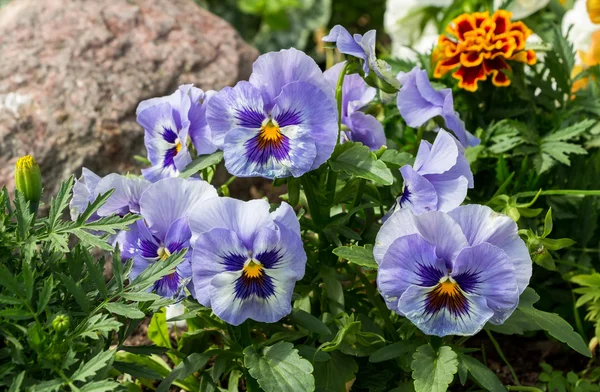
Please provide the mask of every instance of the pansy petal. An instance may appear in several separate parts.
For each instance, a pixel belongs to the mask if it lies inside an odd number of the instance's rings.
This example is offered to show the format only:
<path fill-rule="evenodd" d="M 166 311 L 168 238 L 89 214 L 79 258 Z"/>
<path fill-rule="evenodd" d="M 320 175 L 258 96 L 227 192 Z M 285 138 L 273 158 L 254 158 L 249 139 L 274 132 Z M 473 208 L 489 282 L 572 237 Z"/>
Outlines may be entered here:
<path fill-rule="evenodd" d="M 401 200 L 400 206 L 403 208 L 411 208 L 417 215 L 428 211 L 433 211 L 437 210 L 438 200 L 438 196 L 434 187 L 427 179 L 418 173 L 409 165 L 405 165 L 400 169 L 404 182 L 405 191 L 406 195 Z"/>
<path fill-rule="evenodd" d="M 410 127 L 418 127 L 438 115 L 442 115 L 442 107 L 435 105 L 423 98 L 413 82 L 410 82 L 402 86 L 397 95 L 397 105 L 401 115 Z"/>
<path fill-rule="evenodd" d="M 433 335 L 441 337 L 449 335 L 470 336 L 475 334 L 481 330 L 485 324 L 493 315 L 493 311 L 488 307 L 484 298 L 476 295 L 469 295 L 467 309 L 461 315 L 456 315 L 445 307 L 433 312 L 427 312 L 427 299 L 432 289 L 415 286 L 411 286 L 404 293 L 399 301 L 399 310 L 416 326 L 427 335 Z"/>
<path fill-rule="evenodd" d="M 191 231 L 188 222 L 188 218 L 184 216 L 171 224 L 165 236 L 164 243 L 166 247 L 170 253 L 178 252 L 184 248 L 189 247 L 189 243 L 191 236 Z"/>
<path fill-rule="evenodd" d="M 436 247 L 436 254 L 440 259 L 447 260 L 452 260 L 461 250 L 469 245 L 465 236 L 462 232 L 461 228 L 448 214 L 437 211 L 433 211 L 418 215 L 414 214 L 410 209 L 401 209 L 393 214 L 381 228 L 376 238 L 374 250 L 374 258 L 380 264 L 389 247 L 397 238 L 413 234 L 420 234 L 423 239 Z"/>
<path fill-rule="evenodd" d="M 357 74 L 353 74 L 349 75 L 345 75 L 342 90 L 342 117 L 348 116 L 370 103 L 375 97 L 377 93 L 376 89 L 367 85 L 362 77 Z M 346 62 L 344 61 L 333 66 L 325 71 L 323 74 L 329 84 L 333 88 L 337 87 L 339 76 L 342 69 Z"/>
<path fill-rule="evenodd" d="M 98 184 L 95 191 L 96 196 L 102 194 L 114 189 L 113 193 L 105 203 L 97 211 L 98 215 L 103 216 L 107 216 L 113 214 L 123 215 L 130 212 L 139 213 L 139 199 L 144 190 L 150 185 L 149 181 L 142 179 L 132 179 L 113 173 L 103 178 Z"/>
<path fill-rule="evenodd" d="M 293 208 L 286 202 L 282 202 L 278 208 L 274 211 L 270 213 L 271 218 L 276 222 L 274 223 L 279 223 L 287 228 L 297 235 L 299 236 L 301 230 L 300 226 L 299 221 Z"/>
<path fill-rule="evenodd" d="M 166 234 L 171 224 L 180 218 L 187 216 L 200 205 L 209 199 L 217 197 L 217 193 L 214 187 L 205 181 L 200 180 L 176 178 L 165 178 L 151 185 L 143 194 L 140 201 L 140 206 L 141 214 L 144 218 L 153 232 Z"/>
<path fill-rule="evenodd" d="M 211 299 L 210 294 L 211 290 L 210 283 L 213 277 L 222 272 L 227 271 L 231 271 L 241 273 L 245 262 L 249 256 L 248 250 L 233 231 L 223 228 L 215 228 L 207 232 L 200 234 L 193 244 L 193 249 L 191 266 L 195 292 L 195 297 L 203 306 L 211 306 Z"/>
<path fill-rule="evenodd" d="M 423 160 L 419 166 L 415 165 L 414 169 L 422 175 L 435 174 L 440 174 L 446 172 L 455 166 L 460 153 L 462 152 L 457 145 L 454 137 L 447 132 L 440 130 L 436 136 L 436 138 L 429 152 L 428 159 Z M 420 155 L 421 151 L 416 155 Z"/>
<path fill-rule="evenodd" d="M 410 285 L 425 287 L 433 287 L 437 285 L 442 277 L 447 276 L 445 261 L 438 258 L 435 253 L 435 247 L 426 241 L 418 234 L 413 234 L 396 239 L 389 248 L 378 268 L 377 285 L 389 308 L 398 312 L 398 300 Z"/>
<path fill-rule="evenodd" d="M 487 302 L 487 306 L 495 312 L 490 321 L 495 324 L 502 324 L 513 312 L 519 301 L 519 295 L 514 267 L 506 253 L 499 248 L 488 243 L 483 243 L 467 248 L 460 252 L 454 262 L 452 276 L 464 292 L 469 295 L 473 294 L 483 297 Z"/>
<path fill-rule="evenodd" d="M 460 118 L 458 114 L 454 109 L 452 94 L 448 93 L 444 102 L 442 115 L 448 129 L 454 133 L 463 147 L 472 147 L 479 144 L 480 140 L 466 130 L 464 122 Z"/>
<path fill-rule="evenodd" d="M 253 257 L 260 262 L 268 273 L 275 269 L 283 269 L 293 271 L 296 275 L 296 279 L 299 280 L 304 276 L 307 257 L 303 247 L 301 238 L 285 227 L 281 226 L 276 230 L 265 228 L 261 229 L 257 234 L 252 247 Z"/>
<path fill-rule="evenodd" d="M 160 242 L 165 238 L 160 238 L 151 233 L 143 219 L 135 222 L 138 239 L 136 245 L 139 251 L 140 255 L 148 259 L 158 258 L 158 250 L 160 246 Z"/>
<path fill-rule="evenodd" d="M 372 116 L 359 111 L 353 113 L 348 119 L 347 125 L 350 127 L 349 137 L 352 141 L 359 142 L 367 146 L 372 150 L 377 150 L 387 143 L 387 141 L 383 126 L 376 118 Z"/>
<path fill-rule="evenodd" d="M 137 222 L 129 226 L 129 230 L 121 230 L 115 237 L 112 243 L 113 246 L 119 246 L 120 252 L 120 256 L 123 262 L 124 262 L 133 257 L 140 252 L 138 245 L 139 235 L 137 228 Z"/>
<path fill-rule="evenodd" d="M 178 129 L 173 116 L 173 108 L 169 103 L 165 102 L 145 108 L 137 114 L 137 122 L 149 133 L 154 137 L 161 135 L 167 130 L 175 131 Z"/>
<path fill-rule="evenodd" d="M 76 180 L 73 189 L 73 196 L 69 204 L 71 219 L 76 220 L 81 213 L 85 211 L 89 204 L 95 200 L 95 190 L 98 184 L 101 180 L 101 178 L 90 170 L 86 168 L 82 168 L 82 174 L 80 178 Z"/>
<path fill-rule="evenodd" d="M 329 159 L 337 141 L 337 109 L 334 100 L 331 100 L 318 86 L 311 83 L 303 82 L 294 82 L 286 85 L 282 88 L 281 93 L 275 98 L 275 106 L 272 113 L 275 118 L 284 113 L 293 113 L 297 118 L 297 122 L 289 125 L 297 125 L 308 131 L 315 143 L 316 147 L 316 156 L 310 170 L 316 169 Z M 285 130 L 281 131 L 285 134 Z"/>
<path fill-rule="evenodd" d="M 133 258 L 133 262 L 131 271 L 129 275 L 130 282 L 131 281 L 132 281 L 147 268 L 153 263 L 149 261 L 140 255 L 138 254 Z"/>
<path fill-rule="evenodd" d="M 518 228 L 515 222 L 507 216 L 495 212 L 490 208 L 486 206 L 476 205 L 465 205 L 457 208 L 449 213 L 461 228 L 468 241 L 469 245 L 472 246 L 486 242 L 496 246 L 503 250 L 508 255 L 514 266 L 520 295 L 524 291 L 528 284 L 532 274 L 532 261 L 527 247 L 522 239 L 518 236 Z"/>
<path fill-rule="evenodd" d="M 207 107 L 206 118 L 211 130 L 211 134 L 214 144 L 220 148 L 224 145 L 225 136 L 231 129 L 240 128 L 260 129 L 262 122 L 268 117 L 264 111 L 264 103 L 260 91 L 254 86 L 248 82 L 242 81 L 237 83 L 235 87 L 225 87 L 208 101 Z"/>
<path fill-rule="evenodd" d="M 293 82 L 306 82 L 317 86 L 331 101 L 335 101 L 334 92 L 325 79 L 321 70 L 314 60 L 303 52 L 293 48 L 282 50 L 278 52 L 270 52 L 259 56 L 253 65 L 253 71 L 248 81 L 262 92 L 266 110 L 271 110 L 274 104 L 275 99 L 282 91 L 285 86 Z"/>
<path fill-rule="evenodd" d="M 438 198 L 437 210 L 439 211 L 448 212 L 461 205 L 467 195 L 468 181 L 465 177 L 461 176 L 452 180 L 442 181 L 429 178 L 428 179 L 433 186 L 437 194 Z"/>
<path fill-rule="evenodd" d="M 275 228 L 275 224 L 269 214 L 269 203 L 264 200 L 252 200 L 247 202 L 227 197 L 221 197 L 207 200 L 196 207 L 190 215 L 189 221 L 193 236 L 193 243 L 199 234 L 212 230 L 214 228 L 223 228 L 231 230 L 235 232 L 248 249 L 251 249 L 256 234 L 260 228 L 265 227 Z"/>

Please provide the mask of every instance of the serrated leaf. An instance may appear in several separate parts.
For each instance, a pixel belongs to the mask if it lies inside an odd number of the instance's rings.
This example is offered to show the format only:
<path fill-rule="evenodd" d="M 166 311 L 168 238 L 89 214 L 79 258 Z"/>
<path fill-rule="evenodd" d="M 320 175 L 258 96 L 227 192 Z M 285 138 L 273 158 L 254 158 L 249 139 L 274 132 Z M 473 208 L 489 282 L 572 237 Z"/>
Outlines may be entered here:
<path fill-rule="evenodd" d="M 376 155 L 366 146 L 359 143 L 347 142 L 336 146 L 329 163 L 332 169 L 337 172 L 345 172 L 346 174 L 369 180 L 382 185 L 391 185 L 393 182 L 393 176 L 390 170 L 384 162 L 377 159 Z"/>
<path fill-rule="evenodd" d="M 48 304 L 50 300 L 54 283 L 52 274 L 45 279 L 42 290 L 38 298 L 37 303 L 37 314 L 40 314 L 45 308 Z"/>
<path fill-rule="evenodd" d="M 126 293 L 123 293 L 121 297 L 124 299 L 137 302 L 154 301 L 162 299 L 162 297 L 156 294 L 148 292 L 130 292 Z"/>
<path fill-rule="evenodd" d="M 373 255 L 373 244 L 368 244 L 364 246 L 355 245 L 338 247 L 333 250 L 333 253 L 339 257 L 347 260 L 348 262 L 359 265 L 363 267 L 374 269 L 378 267 Z"/>
<path fill-rule="evenodd" d="M 412 375 L 416 392 L 445 392 L 452 381 L 458 369 L 458 363 L 457 354 L 448 346 L 441 346 L 437 352 L 429 345 L 426 344 L 419 347 L 413 355 L 413 362 L 411 363 Z"/>
<path fill-rule="evenodd" d="M 98 290 L 100 294 L 103 298 L 107 298 L 107 291 L 106 282 L 103 275 L 103 268 L 101 271 L 100 266 L 94 260 L 90 254 L 86 252 L 82 257 L 88 271 L 94 282 L 95 286 Z"/>
<path fill-rule="evenodd" d="M 112 302 L 105 305 L 105 309 L 112 313 L 133 319 L 139 319 L 145 317 L 144 312 L 140 311 L 135 305 L 118 303 L 116 302 Z"/>
<path fill-rule="evenodd" d="M 114 193 L 114 188 L 105 193 L 98 195 L 94 201 L 88 204 L 86 208 L 77 218 L 76 225 L 79 227 L 85 226 L 84 225 L 100 207 L 105 204 L 109 197 Z"/>
<path fill-rule="evenodd" d="M 291 343 L 287 342 L 279 342 L 272 346 L 266 347 L 259 354 L 253 346 L 247 347 L 244 351 L 244 365 L 252 376 L 266 392 L 312 392 L 315 388 L 315 381 L 312 373 L 314 368 L 309 361 L 300 357 L 297 351 Z"/>
<path fill-rule="evenodd" d="M 542 153 L 547 155 L 559 162 L 568 166 L 570 166 L 570 161 L 568 157 L 569 154 L 577 154 L 584 155 L 588 152 L 583 148 L 581 146 L 570 143 L 557 141 L 542 142 L 541 149 Z"/>
<path fill-rule="evenodd" d="M 100 218 L 97 220 L 85 223 L 82 227 L 88 230 L 101 231 L 110 234 L 115 234 L 121 230 L 128 230 L 129 226 L 136 222 L 137 220 L 141 219 L 141 216 L 136 214 L 128 214 L 122 217 L 117 215 L 113 215 L 105 217 Z"/>
<path fill-rule="evenodd" d="M 552 210 L 550 207 L 544 219 L 544 227 L 542 237 L 544 238 L 551 233 L 553 228 L 552 214 Z"/>
<path fill-rule="evenodd" d="M 223 158 L 223 151 L 218 151 L 208 155 L 201 155 L 197 157 L 193 160 L 188 165 L 178 176 L 182 178 L 187 178 L 210 166 L 216 165 L 220 163 Z"/>
<path fill-rule="evenodd" d="M 24 241 L 28 238 L 30 229 L 34 219 L 34 215 L 29 208 L 30 204 L 25 198 L 23 194 L 17 190 L 15 190 L 15 213 L 17 220 L 17 227 L 20 239 Z"/>
<path fill-rule="evenodd" d="M 470 356 L 460 353 L 459 352 L 458 357 L 460 364 L 463 364 L 475 380 L 479 384 L 487 391 L 492 392 L 506 392 L 506 389 L 495 374 L 478 360 Z"/>
<path fill-rule="evenodd" d="M 570 347 L 584 356 L 591 357 L 591 352 L 580 335 L 574 331 L 572 326 L 558 315 L 553 313 L 544 312 L 534 308 L 533 305 L 540 298 L 533 289 L 527 288 L 521 296 L 518 310 L 522 312 L 531 319 L 533 323 L 537 324 L 539 328 L 546 331 L 552 336 L 558 340 L 566 344 Z"/>
<path fill-rule="evenodd" d="M 82 288 L 75 282 L 74 282 L 72 278 L 62 273 L 57 273 L 57 274 L 69 292 L 74 298 L 83 311 L 88 312 L 90 309 L 90 302 Z"/>
<path fill-rule="evenodd" d="M 53 232 L 57 226 L 57 224 L 64 210 L 68 207 L 69 199 L 74 182 L 74 176 L 71 176 L 70 178 L 62 182 L 56 197 L 51 199 L 49 216 L 47 222 L 48 231 Z"/>
<path fill-rule="evenodd" d="M 124 275 L 123 265 L 120 254 L 119 245 L 117 245 L 112 253 L 113 280 L 116 283 L 117 289 L 120 292 L 123 288 L 123 283 L 125 278 Z"/>
<path fill-rule="evenodd" d="M 12 382 L 8 391 L 9 392 L 17 392 L 21 391 L 21 386 L 23 382 L 26 371 L 22 371 L 21 373 L 14 378 Z"/>
<path fill-rule="evenodd" d="M 330 335 L 331 332 L 327 326 L 320 320 L 311 314 L 299 309 L 294 309 L 291 314 L 290 317 L 295 323 L 311 332 L 316 333 L 320 335 Z"/>
<path fill-rule="evenodd" d="M 24 292 L 22 287 L 16 279 L 11 273 L 5 265 L 0 264 L 0 285 L 5 287 L 14 294 L 18 296 L 23 296 Z"/>
<path fill-rule="evenodd" d="M 158 346 L 172 348 L 171 344 L 168 326 L 166 322 L 166 310 L 162 309 L 161 311 L 154 314 L 150 322 L 148 329 L 148 336 L 150 340 Z"/>
<path fill-rule="evenodd" d="M 114 319 L 110 315 L 104 314 L 98 314 L 91 317 L 83 324 L 77 327 L 74 332 L 74 336 L 79 336 L 86 337 L 94 339 L 98 339 L 99 334 L 105 337 L 107 337 L 110 332 L 118 330 L 122 325 L 121 323 Z"/>
<path fill-rule="evenodd" d="M 70 381 L 84 381 L 88 378 L 94 376 L 97 372 L 101 370 L 113 359 L 115 354 L 115 350 L 113 349 L 111 350 L 103 351 L 98 354 L 90 360 L 84 363 L 80 364 L 79 368 L 70 376 Z"/>
<path fill-rule="evenodd" d="M 116 389 L 120 384 L 114 381 L 108 380 L 104 380 L 102 381 L 98 381 L 90 383 L 84 386 L 80 390 L 80 392 L 103 392 L 112 391 Z"/>
<path fill-rule="evenodd" d="M 597 120 L 587 119 L 582 121 L 559 131 L 551 133 L 542 139 L 549 142 L 552 141 L 564 141 L 569 140 L 578 136 L 590 128 L 597 123 Z"/>

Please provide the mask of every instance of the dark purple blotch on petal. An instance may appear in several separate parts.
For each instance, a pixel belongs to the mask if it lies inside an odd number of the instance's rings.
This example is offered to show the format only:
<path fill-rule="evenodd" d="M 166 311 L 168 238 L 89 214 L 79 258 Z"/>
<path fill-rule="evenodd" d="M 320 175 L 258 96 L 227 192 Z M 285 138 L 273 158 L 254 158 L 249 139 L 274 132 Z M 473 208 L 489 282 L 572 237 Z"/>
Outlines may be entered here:
<path fill-rule="evenodd" d="M 272 278 L 263 272 L 260 273 L 259 276 L 253 277 L 249 276 L 244 270 L 242 274 L 235 282 L 235 296 L 239 299 L 245 299 L 253 295 L 255 295 L 260 298 L 265 299 L 275 294 L 274 284 Z"/>
<path fill-rule="evenodd" d="M 261 128 L 262 124 L 266 117 L 265 114 L 252 108 L 244 107 L 244 108 L 237 110 L 235 117 L 239 122 L 239 126 L 246 128 L 250 128 L 254 129 Z"/>

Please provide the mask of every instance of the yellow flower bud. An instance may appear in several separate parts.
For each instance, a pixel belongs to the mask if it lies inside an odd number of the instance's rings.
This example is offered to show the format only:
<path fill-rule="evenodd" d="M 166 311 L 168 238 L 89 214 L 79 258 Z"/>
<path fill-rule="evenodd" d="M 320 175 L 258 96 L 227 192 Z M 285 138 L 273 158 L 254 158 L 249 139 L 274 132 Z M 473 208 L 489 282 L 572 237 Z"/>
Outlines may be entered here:
<path fill-rule="evenodd" d="M 30 210 L 35 213 L 37 210 L 42 193 L 42 181 L 40 169 L 34 158 L 27 154 L 26 156 L 22 157 L 17 160 L 15 171 L 15 177 L 16 189 L 23 194 L 26 200 L 30 202 Z"/>
<path fill-rule="evenodd" d="M 586 5 L 587 10 L 591 21 L 596 24 L 600 24 L 600 0 L 587 0 Z"/>

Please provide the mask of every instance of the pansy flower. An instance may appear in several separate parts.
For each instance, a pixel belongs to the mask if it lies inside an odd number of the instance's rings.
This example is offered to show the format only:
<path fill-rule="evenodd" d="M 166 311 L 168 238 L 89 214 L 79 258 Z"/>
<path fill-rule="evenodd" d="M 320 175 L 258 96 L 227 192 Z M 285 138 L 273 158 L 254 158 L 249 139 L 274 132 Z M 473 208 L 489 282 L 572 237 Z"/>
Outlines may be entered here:
<path fill-rule="evenodd" d="M 216 151 L 206 119 L 206 105 L 209 97 L 201 90 L 190 85 L 182 85 L 174 93 L 169 96 L 149 99 L 140 103 L 136 111 L 138 123 L 144 128 L 145 132 L 144 140 L 152 167 L 142 170 L 144 177 L 153 182 L 161 178 L 177 176 L 191 161 L 191 157 L 188 147 L 188 135 L 198 154 L 208 154 Z"/>
<path fill-rule="evenodd" d="M 224 153 L 225 166 L 231 174 L 241 177 L 261 176 L 272 179 L 292 176 L 297 177 L 320 166 L 330 157 L 337 140 L 337 115 L 333 90 L 327 83 L 321 71 L 313 59 L 295 48 L 261 55 L 253 65 L 253 71 L 248 82 L 242 81 L 232 88 L 228 86 L 212 97 L 208 104 L 207 119 L 211 128 L 213 140 Z"/>
<path fill-rule="evenodd" d="M 103 178 L 98 176 L 87 168 L 83 168 L 81 177 L 75 183 L 73 189 L 73 196 L 70 203 L 70 211 L 72 220 L 76 220 L 79 215 L 100 195 L 114 189 L 114 191 L 102 206 L 89 218 L 94 221 L 100 217 L 108 216 L 114 214 L 123 216 L 129 213 L 140 213 L 139 202 L 142 194 L 151 183 L 143 178 L 132 178 L 113 173 L 108 175 Z"/>
<path fill-rule="evenodd" d="M 400 171 L 404 181 L 403 191 L 396 204 L 396 209 L 407 208 L 412 209 L 414 213 L 419 214 L 429 211 L 441 211 L 448 212 L 459 206 L 465 199 L 468 188 L 473 188 L 473 175 L 463 149 L 455 138 L 445 131 L 440 130 L 433 144 L 422 140 L 413 166 L 407 165 L 403 166 Z"/>
<path fill-rule="evenodd" d="M 304 276 L 307 257 L 301 240 L 299 223 L 293 210 L 288 204 L 284 203 L 274 212 L 269 213 L 269 204 L 264 200 L 255 200 L 247 202 L 229 198 L 210 199 L 194 211 L 190 218 L 190 226 L 193 233 L 193 250 L 192 270 L 196 299 L 203 305 L 211 308 L 218 317 L 232 325 L 238 325 L 247 319 L 251 319 L 262 322 L 275 322 L 291 312 L 291 300 L 295 282 Z"/>
<path fill-rule="evenodd" d="M 174 178 L 165 178 L 149 186 L 140 199 L 140 214 L 143 219 L 138 220 L 130 231 L 120 233 L 115 241 L 121 249 L 121 256 L 123 260 L 133 258 L 133 265 L 129 279 L 134 279 L 151 264 L 166 260 L 170 255 L 190 246 L 191 231 L 188 222 L 188 218 L 191 212 L 210 199 L 217 197 L 217 192 L 211 185 L 202 180 Z M 191 268 L 190 261 L 192 252 L 188 251 L 183 262 L 178 265 L 174 271 L 157 281 L 152 289 L 158 294 L 165 297 L 177 297 L 191 280 Z M 193 292 L 193 285 L 188 288 Z"/>
<path fill-rule="evenodd" d="M 509 86 L 511 82 L 503 70 L 511 70 L 510 61 L 532 65 L 536 63 L 536 53 L 532 50 L 526 50 L 526 40 L 533 32 L 522 22 L 511 22 L 511 13 L 504 10 L 497 10 L 491 17 L 488 12 L 478 12 L 471 14 L 463 14 L 454 19 L 446 30 L 448 34 L 439 36 L 438 45 L 435 51 L 438 59 L 434 73 L 435 78 L 439 78 L 454 70 L 452 76 L 459 81 L 459 87 L 472 92 L 478 90 L 478 81 L 485 81 L 490 76 L 494 85 L 500 87 Z"/>
<path fill-rule="evenodd" d="M 361 111 L 376 97 L 376 89 L 367 85 L 362 77 L 357 74 L 351 74 L 344 77 L 342 89 L 342 114 L 341 118 L 342 122 L 348 129 L 342 133 L 342 141 L 350 140 L 361 143 L 375 150 L 386 144 L 386 138 L 382 124 L 374 117 Z M 325 77 L 331 86 L 335 88 L 337 84 L 340 73 L 344 65 L 343 61 L 324 72 Z"/>
<path fill-rule="evenodd" d="M 374 249 L 374 257 L 379 266 L 377 281 L 378 287 L 389 308 L 407 318 L 426 334 L 439 336 L 454 335 L 472 335 L 478 332 L 488 321 L 497 325 L 502 324 L 512 313 L 518 304 L 519 296 L 527 286 L 532 273 L 532 263 L 527 247 L 518 234 L 518 227 L 510 217 L 496 213 L 487 206 L 468 205 L 459 207 L 448 213 L 433 211 L 418 215 L 407 209 L 398 211 L 389 218 L 378 233 Z"/>
<path fill-rule="evenodd" d="M 454 109 L 452 90 L 448 88 L 442 89 L 438 91 L 433 88 L 424 70 L 414 67 L 409 73 L 400 72 L 397 77 L 402 86 L 397 95 L 397 105 L 401 115 L 409 126 L 415 128 L 438 116 L 444 119 L 446 128 L 454 133 L 464 147 L 479 145 L 480 140 L 465 129 L 464 122 L 460 119 L 459 115 Z"/>

